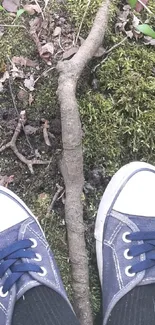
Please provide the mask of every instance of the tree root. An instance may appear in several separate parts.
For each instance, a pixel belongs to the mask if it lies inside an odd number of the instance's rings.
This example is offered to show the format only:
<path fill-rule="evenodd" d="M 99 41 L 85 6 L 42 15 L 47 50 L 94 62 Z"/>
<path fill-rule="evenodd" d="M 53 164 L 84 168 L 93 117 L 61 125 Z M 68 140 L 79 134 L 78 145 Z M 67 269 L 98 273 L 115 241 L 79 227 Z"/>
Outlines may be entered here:
<path fill-rule="evenodd" d="M 59 72 L 59 80 L 57 92 L 60 104 L 61 114 L 62 135 L 63 149 L 63 155 L 61 163 L 61 171 L 64 179 L 65 185 L 66 200 L 65 201 L 65 212 L 69 249 L 69 257 L 71 262 L 75 305 L 75 310 L 80 321 L 81 325 L 92 325 L 93 323 L 90 300 L 89 285 L 88 259 L 86 249 L 84 234 L 83 210 L 82 201 L 82 196 L 84 180 L 83 169 L 82 138 L 82 132 L 76 96 L 75 97 L 77 82 L 84 68 L 97 51 L 103 40 L 108 20 L 108 13 L 111 0 L 105 0 L 99 9 L 92 28 L 87 38 L 73 58 L 67 61 L 59 62 L 57 68 Z"/>
<path fill-rule="evenodd" d="M 29 169 L 32 174 L 34 173 L 33 169 L 33 165 L 42 165 L 49 164 L 49 161 L 47 161 L 39 160 L 35 158 L 30 160 L 28 159 L 19 152 L 16 145 L 16 142 L 21 131 L 26 122 L 26 116 L 25 111 L 21 111 L 19 118 L 18 123 L 14 132 L 12 139 L 7 143 L 0 148 L 0 153 L 9 148 L 11 149 L 21 162 L 22 162 L 27 165 Z"/>

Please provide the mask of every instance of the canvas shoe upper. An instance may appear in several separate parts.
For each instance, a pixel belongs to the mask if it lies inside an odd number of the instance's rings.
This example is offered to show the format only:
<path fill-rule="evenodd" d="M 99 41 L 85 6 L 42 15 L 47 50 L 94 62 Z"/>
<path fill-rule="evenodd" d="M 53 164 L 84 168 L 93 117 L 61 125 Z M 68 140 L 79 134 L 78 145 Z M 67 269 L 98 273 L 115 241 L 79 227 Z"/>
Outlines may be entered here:
<path fill-rule="evenodd" d="M 103 325 L 106 325 L 111 312 L 118 301 L 128 292 L 135 287 L 155 282 L 155 195 L 155 167 L 149 164 L 140 162 L 133 162 L 122 167 L 113 177 L 106 189 L 100 204 L 97 216 L 95 229 L 96 247 L 97 259 L 103 297 Z"/>
<path fill-rule="evenodd" d="M 55 290 L 69 303 L 61 279 L 54 257 L 47 242 L 44 234 L 37 220 L 22 200 L 21 200 L 13 193 L 9 190 L 3 187 L 0 187 L 0 209 L 1 213 L 0 222 L 0 325 L 11 325 L 12 318 L 15 302 L 30 289 L 36 286 L 45 285 Z"/>

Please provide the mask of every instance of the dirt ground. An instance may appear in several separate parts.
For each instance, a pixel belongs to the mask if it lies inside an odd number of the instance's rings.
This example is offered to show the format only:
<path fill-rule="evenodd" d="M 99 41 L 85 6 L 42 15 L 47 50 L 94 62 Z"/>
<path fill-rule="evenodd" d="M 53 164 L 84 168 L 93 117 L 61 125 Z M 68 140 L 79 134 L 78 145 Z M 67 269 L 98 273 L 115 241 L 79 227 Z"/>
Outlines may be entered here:
<path fill-rule="evenodd" d="M 64 216 L 64 205 L 65 195 L 62 191 L 48 218 L 46 218 L 47 209 L 57 190 L 57 184 L 64 187 L 59 168 L 59 162 L 61 158 L 62 147 L 61 142 L 61 129 L 59 105 L 56 94 L 58 77 L 55 67 L 58 60 L 62 58 L 64 51 L 69 48 L 75 37 L 76 24 L 78 24 L 77 13 L 76 0 L 72 6 L 71 0 L 67 1 L 73 12 L 72 20 L 65 7 L 53 6 L 53 2 L 49 3 L 41 29 L 39 38 L 42 46 L 52 42 L 54 46 L 54 54 L 40 57 L 37 46 L 28 31 L 30 27 L 29 22 L 39 15 L 36 14 L 32 17 L 24 13 L 13 24 L 14 18 L 4 12 L 0 12 L 0 25 L 20 24 L 20 27 L 0 27 L 0 79 L 9 68 L 11 89 L 7 78 L 3 85 L 3 89 L 0 93 L 0 147 L 10 141 L 17 125 L 18 115 L 22 109 L 26 110 L 28 133 L 27 137 L 22 130 L 17 141 L 17 149 L 28 159 L 38 158 L 48 162 L 47 164 L 34 166 L 34 174 L 31 174 L 27 166 L 17 158 L 10 148 L 0 153 L 0 176 L 13 176 L 13 181 L 7 186 L 23 199 L 39 219 L 54 253 L 61 272 L 65 287 L 71 300 L 72 296 L 70 269 L 68 257 L 67 239 Z M 154 129 L 155 114 L 154 109 L 154 76 L 155 58 L 152 46 L 146 48 L 141 42 L 129 40 L 126 46 L 117 49 L 96 73 L 92 75 L 92 67 L 99 63 L 100 59 L 96 59 L 86 68 L 78 86 L 78 97 L 83 129 L 85 185 L 83 199 L 87 249 L 89 258 L 90 278 L 90 285 L 94 315 L 96 324 L 100 323 L 100 310 L 101 296 L 95 254 L 95 243 L 93 235 L 96 212 L 102 194 L 112 174 L 123 164 L 132 160 L 142 160 L 153 162 L 155 158 Z M 109 30 L 107 32 L 105 44 L 108 48 L 119 42 L 125 36 L 115 35 L 116 13 L 113 14 L 116 8 L 112 8 L 112 13 Z M 36 67 L 16 65 L 17 71 L 11 62 L 14 56 L 27 58 L 37 62 Z M 46 144 L 43 135 L 43 118 L 49 121 L 50 147 Z M 25 79 L 29 80 L 32 75 L 36 82 L 32 91 L 24 85 Z M 60 27 L 62 37 L 52 35 L 56 27 Z M 91 18 L 88 24 L 84 24 L 82 37 L 84 37 L 90 25 Z M 139 76 L 136 93 L 134 81 L 137 75 Z M 12 93 L 18 110 L 18 114 L 12 100 Z M 119 1 L 114 1 L 115 5 Z M 151 0 L 152 6 L 155 6 Z"/>

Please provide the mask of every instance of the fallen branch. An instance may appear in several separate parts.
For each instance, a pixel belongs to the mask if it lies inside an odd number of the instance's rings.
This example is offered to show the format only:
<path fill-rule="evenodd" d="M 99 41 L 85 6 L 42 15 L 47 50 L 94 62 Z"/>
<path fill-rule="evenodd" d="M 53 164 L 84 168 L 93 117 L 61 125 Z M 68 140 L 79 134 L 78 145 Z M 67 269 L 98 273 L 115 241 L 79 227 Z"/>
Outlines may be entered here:
<path fill-rule="evenodd" d="M 50 214 L 50 213 L 52 210 L 54 205 L 58 198 L 59 194 L 63 191 L 63 187 L 58 184 L 56 184 L 57 188 L 57 190 L 49 206 L 47 210 L 46 216 L 44 217 L 48 218 Z"/>
<path fill-rule="evenodd" d="M 25 111 L 21 111 L 19 118 L 18 123 L 15 130 L 12 138 L 11 141 L 1 147 L 0 148 L 0 153 L 9 148 L 10 148 L 19 159 L 19 160 L 27 165 L 29 169 L 32 174 L 34 173 L 33 170 L 33 165 L 40 165 L 49 164 L 49 161 L 44 161 L 36 159 L 36 158 L 29 160 L 18 151 L 16 144 L 16 142 L 20 133 L 22 129 L 23 125 L 25 125 L 26 121 L 26 116 Z"/>
<path fill-rule="evenodd" d="M 69 256 L 71 263 L 72 270 L 73 286 L 75 305 L 75 310 L 80 321 L 81 325 L 92 325 L 93 323 L 90 300 L 89 285 L 88 259 L 86 249 L 84 234 L 84 230 L 82 198 L 83 186 L 84 182 L 83 167 L 82 142 L 82 132 L 76 96 L 75 97 L 77 82 L 83 70 L 89 61 L 94 55 L 103 41 L 108 20 L 108 13 L 111 0 L 105 0 L 99 9 L 92 28 L 87 38 L 73 58 L 67 61 L 59 62 L 57 68 L 59 72 L 59 82 L 57 92 L 60 104 L 61 114 L 62 133 L 63 151 L 63 155 L 61 163 L 61 171 L 64 179 L 65 185 L 66 200 L 65 201 L 65 214 L 68 237 L 69 249 Z"/>

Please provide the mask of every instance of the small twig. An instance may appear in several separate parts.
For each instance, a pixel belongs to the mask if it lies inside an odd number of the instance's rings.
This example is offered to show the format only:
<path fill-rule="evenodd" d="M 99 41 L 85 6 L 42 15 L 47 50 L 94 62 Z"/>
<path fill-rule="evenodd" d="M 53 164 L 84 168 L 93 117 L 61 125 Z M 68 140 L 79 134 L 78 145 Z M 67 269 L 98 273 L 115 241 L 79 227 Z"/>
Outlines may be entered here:
<path fill-rule="evenodd" d="M 20 116 L 19 115 L 19 114 L 16 104 L 12 89 L 11 81 L 10 79 L 10 75 L 9 66 L 7 65 L 8 67 L 7 68 L 9 75 L 9 80 L 8 78 L 9 84 L 9 88 L 13 104 L 15 110 L 18 118 L 18 120 Z M 22 126 L 26 139 L 27 142 L 31 149 L 32 151 L 33 149 L 33 148 L 31 144 L 25 131 L 24 124 L 22 122 L 22 118 L 21 120 Z M 8 61 L 10 61 L 12 65 L 12 62 L 9 57 L 7 56 Z"/>
<path fill-rule="evenodd" d="M 78 32 L 77 34 L 75 43 L 77 43 L 81 30 L 83 23 L 87 13 L 91 0 L 88 0 L 86 8 L 81 21 Z"/>
<path fill-rule="evenodd" d="M 11 141 L 4 145 L 0 148 L 0 153 L 9 148 L 10 148 L 19 159 L 28 166 L 29 169 L 32 174 L 34 173 L 33 170 L 33 165 L 39 165 L 48 164 L 49 162 L 50 161 L 45 161 L 39 160 L 35 158 L 31 160 L 29 160 L 21 154 L 18 150 L 16 146 L 16 142 L 19 135 L 22 129 L 22 126 L 25 125 L 26 121 L 26 118 L 25 111 L 21 111 L 19 118 L 18 123 L 15 130 L 12 138 Z"/>
<path fill-rule="evenodd" d="M 50 68 L 47 70 L 46 70 L 42 73 L 41 74 L 41 75 L 37 77 L 37 78 L 34 82 L 35 85 L 42 76 L 47 76 L 45 75 L 51 71 L 51 70 L 56 69 L 56 67 L 52 67 Z"/>
<path fill-rule="evenodd" d="M 140 0 L 138 0 L 139 3 L 152 15 L 153 15 L 153 12 Z"/>
<path fill-rule="evenodd" d="M 55 203 L 56 202 L 61 191 L 63 191 L 63 187 L 58 184 L 56 184 L 57 190 L 49 206 L 47 210 L 46 216 L 44 217 L 48 218 L 50 214 L 50 213 L 52 210 Z"/>
<path fill-rule="evenodd" d="M 14 27 L 19 28 L 17 27 L 22 28 L 23 28 L 27 30 L 26 26 L 22 25 L 18 25 L 4 24 L 0 24 L 0 27 Z"/>
<path fill-rule="evenodd" d="M 59 34 L 58 43 L 59 41 L 59 46 L 63 52 L 65 51 L 61 44 L 61 34 Z"/>
<path fill-rule="evenodd" d="M 45 19 L 43 12 L 37 0 L 34 0 L 37 6 L 39 7 L 43 20 Z"/>
<path fill-rule="evenodd" d="M 95 72 L 97 68 L 103 64 L 107 59 L 109 54 L 115 49 L 118 47 L 127 40 L 127 37 L 126 37 L 118 43 L 111 47 L 109 50 L 105 51 L 103 55 L 105 55 L 103 56 L 107 55 L 103 60 L 92 69 L 92 72 Z"/>
<path fill-rule="evenodd" d="M 43 135 L 45 143 L 47 146 L 51 146 L 51 145 L 48 134 L 49 125 L 49 121 L 45 119 L 41 119 L 42 123 L 43 121 L 43 127 L 42 125 L 43 129 Z"/>

